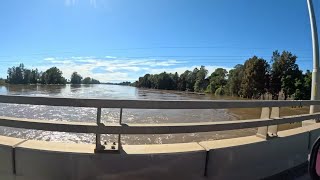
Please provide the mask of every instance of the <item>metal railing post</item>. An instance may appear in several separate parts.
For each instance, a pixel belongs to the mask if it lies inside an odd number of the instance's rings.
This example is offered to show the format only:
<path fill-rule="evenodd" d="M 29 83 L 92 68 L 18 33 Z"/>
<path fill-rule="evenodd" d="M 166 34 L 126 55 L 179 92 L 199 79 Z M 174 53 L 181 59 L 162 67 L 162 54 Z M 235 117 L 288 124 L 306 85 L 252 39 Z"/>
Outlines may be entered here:
<path fill-rule="evenodd" d="M 122 146 L 121 143 L 121 134 L 118 134 L 118 150 L 120 150 Z M 123 109 L 121 107 L 120 110 L 120 115 L 119 124 L 122 125 L 122 113 Z"/>
<path fill-rule="evenodd" d="M 96 143 L 95 152 L 97 152 L 105 149 L 106 148 L 102 145 L 101 144 L 101 134 L 97 133 L 96 134 Z M 97 108 L 97 125 L 100 126 L 101 124 L 101 108 Z"/>

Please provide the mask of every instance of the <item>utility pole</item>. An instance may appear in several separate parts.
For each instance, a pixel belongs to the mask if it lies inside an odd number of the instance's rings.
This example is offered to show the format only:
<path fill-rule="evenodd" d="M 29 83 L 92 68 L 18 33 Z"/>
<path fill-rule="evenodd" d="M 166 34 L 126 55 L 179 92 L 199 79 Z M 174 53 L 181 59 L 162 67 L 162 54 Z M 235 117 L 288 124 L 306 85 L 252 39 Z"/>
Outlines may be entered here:
<path fill-rule="evenodd" d="M 310 20 L 311 28 L 312 39 L 313 59 L 313 63 L 312 80 L 311 99 L 312 100 L 319 100 L 319 76 L 319 47 L 318 40 L 317 29 L 314 11 L 312 0 L 307 0 L 308 7 Z M 317 107 L 313 105 L 311 105 L 310 108 L 310 114 L 317 112 Z"/>

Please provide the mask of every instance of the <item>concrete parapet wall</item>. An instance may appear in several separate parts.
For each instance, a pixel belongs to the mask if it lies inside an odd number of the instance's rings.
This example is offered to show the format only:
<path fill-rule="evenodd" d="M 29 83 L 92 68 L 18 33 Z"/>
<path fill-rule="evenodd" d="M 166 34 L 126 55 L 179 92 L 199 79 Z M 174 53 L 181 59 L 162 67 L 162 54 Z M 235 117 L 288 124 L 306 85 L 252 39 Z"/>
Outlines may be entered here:
<path fill-rule="evenodd" d="M 1 176 L 0 177 L 4 177 L 7 179 L 13 179 L 14 167 L 15 167 L 14 162 L 14 152 L 13 147 L 24 141 L 23 139 L 14 138 L 2 136 L 0 136 L 0 172 Z"/>
<path fill-rule="evenodd" d="M 205 166 L 206 151 L 196 143 L 191 143 L 164 145 L 137 145 L 123 146 L 123 151 L 119 154 L 93 154 L 94 145 L 67 144 L 36 141 L 28 141 L 16 148 L 16 159 L 17 175 L 23 177 L 28 177 L 31 179 L 52 179 L 70 180 L 75 179 L 79 180 L 94 179 L 180 179 L 199 179 L 203 177 Z"/>
<path fill-rule="evenodd" d="M 301 164 L 307 161 L 308 149 L 309 133 L 304 131 L 294 130 L 297 132 L 279 132 L 279 137 L 271 140 L 263 140 L 255 136 L 208 142 L 201 142 L 199 143 L 209 151 L 209 160 L 207 166 L 207 173 L 208 179 L 259 179 L 273 175 Z"/>
<path fill-rule="evenodd" d="M 320 123 L 316 123 L 318 124 L 315 124 L 303 127 L 304 130 L 309 132 L 310 134 L 309 145 L 311 148 L 313 144 L 317 139 L 320 135 Z"/>
<path fill-rule="evenodd" d="M 265 140 L 261 138 L 254 136 L 212 141 L 206 141 L 198 143 L 189 143 L 158 145 L 124 145 L 120 154 L 93 154 L 94 145 L 86 144 L 74 144 L 49 142 L 30 140 L 26 141 L 21 139 L 0 136 L 0 179 L 31 180 L 31 179 L 40 180 L 67 180 L 78 179 L 82 180 L 93 179 L 257 179 L 270 176 L 276 174 L 305 162 L 306 161 L 310 146 L 320 134 L 320 124 L 314 124 L 314 125 L 278 132 L 279 137 L 269 140 Z"/>

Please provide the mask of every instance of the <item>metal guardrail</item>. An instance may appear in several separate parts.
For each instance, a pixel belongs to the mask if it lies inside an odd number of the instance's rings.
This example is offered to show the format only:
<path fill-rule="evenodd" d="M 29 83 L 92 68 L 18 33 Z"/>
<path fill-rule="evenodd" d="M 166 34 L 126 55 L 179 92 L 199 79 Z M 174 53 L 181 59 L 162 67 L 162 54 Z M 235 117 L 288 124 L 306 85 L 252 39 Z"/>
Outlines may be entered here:
<path fill-rule="evenodd" d="M 81 99 L 71 98 L 49 97 L 42 97 L 20 96 L 14 96 L 0 95 L 0 103 L 26 104 L 37 105 L 60 106 L 83 107 L 106 108 L 114 108 L 137 109 L 215 109 L 238 108 L 244 108 L 267 107 L 278 107 L 295 106 L 299 106 L 320 105 L 320 101 L 300 100 L 297 101 L 293 100 L 276 100 L 278 101 L 270 100 L 126 100 L 104 99 Z"/>
<path fill-rule="evenodd" d="M 209 100 L 205 101 L 181 100 L 123 100 L 91 99 L 62 98 L 44 97 L 18 96 L 10 96 L 0 95 L 0 103 L 26 104 L 37 105 L 57 106 L 88 107 L 97 108 L 97 123 L 69 122 L 57 122 L 45 120 L 40 120 L 6 117 L 0 116 L 0 126 L 50 131 L 81 133 L 92 133 L 96 134 L 96 152 L 105 152 L 105 148 L 101 143 L 100 138 L 101 134 L 118 134 L 118 148 L 115 147 L 116 143 L 111 146 L 112 151 L 119 151 L 121 147 L 121 134 L 165 134 L 188 133 L 231 130 L 249 128 L 259 127 L 257 135 L 266 139 L 277 136 L 277 125 L 281 124 L 297 122 L 312 119 L 320 119 L 320 113 L 309 114 L 290 116 L 280 118 L 279 108 L 287 106 L 299 106 L 320 105 L 320 101 L 312 101 L 308 100 L 300 101 L 251 100 L 238 100 L 234 101 L 230 100 L 221 101 Z M 134 124 L 122 123 L 122 109 L 134 109 L 215 109 L 238 108 L 256 108 L 262 107 L 261 119 L 246 120 L 211 122 L 185 123 L 147 124 Z M 120 117 L 119 124 L 107 124 L 101 123 L 101 108 L 120 108 Z"/>

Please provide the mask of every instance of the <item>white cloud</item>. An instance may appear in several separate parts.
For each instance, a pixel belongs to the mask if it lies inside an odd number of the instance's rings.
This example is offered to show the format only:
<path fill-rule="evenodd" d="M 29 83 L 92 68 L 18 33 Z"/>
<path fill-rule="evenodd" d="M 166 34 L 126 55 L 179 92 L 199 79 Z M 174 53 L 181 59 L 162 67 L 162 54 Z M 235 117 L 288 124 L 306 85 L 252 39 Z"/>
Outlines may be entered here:
<path fill-rule="evenodd" d="M 111 59 L 115 59 L 117 57 L 113 56 L 105 56 L 105 58 Z"/>
<path fill-rule="evenodd" d="M 59 68 L 63 73 L 64 77 L 70 79 L 71 74 L 75 71 L 82 75 L 84 77 L 91 77 L 99 80 L 102 82 L 111 82 L 130 81 L 134 81 L 146 73 L 154 74 L 164 72 L 173 73 L 177 72 L 181 74 L 186 70 L 190 70 L 192 71 L 195 67 L 200 68 L 199 66 L 193 65 L 187 65 L 191 63 L 186 62 L 188 61 L 176 60 L 171 60 L 139 59 L 125 59 L 110 58 L 110 56 L 105 56 L 105 58 L 98 58 L 88 56 L 88 57 L 53 58 L 51 57 L 45 58 L 45 64 L 37 67 L 40 71 L 44 71 L 50 67 L 55 66 Z M 207 65 L 206 67 L 210 74 L 217 68 L 221 67 L 228 70 L 231 68 L 219 66 L 213 66 Z"/>
<path fill-rule="evenodd" d="M 52 61 L 56 59 L 53 57 L 47 57 L 49 58 L 44 58 L 45 61 Z"/>

